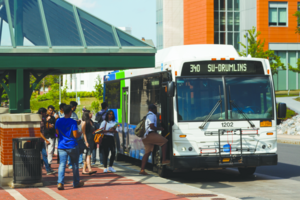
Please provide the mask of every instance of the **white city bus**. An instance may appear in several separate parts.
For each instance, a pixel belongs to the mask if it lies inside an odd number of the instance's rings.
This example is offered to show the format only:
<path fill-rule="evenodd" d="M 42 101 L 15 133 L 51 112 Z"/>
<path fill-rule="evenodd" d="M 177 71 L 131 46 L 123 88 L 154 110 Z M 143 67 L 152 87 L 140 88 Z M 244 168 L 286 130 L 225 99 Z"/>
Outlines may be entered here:
<path fill-rule="evenodd" d="M 160 133 L 168 139 L 168 157 L 171 161 L 171 165 L 165 166 L 161 165 L 161 150 L 156 148 L 149 160 L 162 177 L 168 169 L 174 171 L 187 170 L 223 169 L 229 167 L 237 167 L 241 174 L 249 175 L 254 173 L 257 166 L 277 165 L 277 137 L 276 126 L 278 122 L 273 81 L 269 61 L 265 59 L 240 57 L 232 45 L 187 45 L 167 48 L 159 51 L 156 55 L 156 64 L 154 68 L 119 71 L 113 72 L 105 77 L 104 95 L 105 101 L 109 104 L 109 108 L 114 111 L 120 124 L 119 133 L 116 138 L 117 150 L 118 157 L 124 155 L 138 159 L 142 159 L 144 152 L 144 147 L 141 139 L 134 135 L 134 130 L 139 121 L 148 113 L 148 104 L 157 104 L 159 125 L 166 129 Z M 285 114 L 285 104 L 279 104 L 278 111 L 278 117 L 283 118 Z"/>

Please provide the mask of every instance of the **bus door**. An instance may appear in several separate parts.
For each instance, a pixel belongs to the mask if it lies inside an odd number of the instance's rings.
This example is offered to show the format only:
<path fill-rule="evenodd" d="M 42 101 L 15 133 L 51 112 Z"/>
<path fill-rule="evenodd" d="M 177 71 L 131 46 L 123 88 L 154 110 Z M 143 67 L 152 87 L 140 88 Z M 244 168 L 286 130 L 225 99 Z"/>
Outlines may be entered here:
<path fill-rule="evenodd" d="M 170 159 L 172 152 L 172 138 L 171 130 L 172 124 L 171 120 L 173 111 L 173 102 L 171 97 L 168 97 L 166 92 L 165 91 L 165 84 L 162 84 L 161 91 L 161 112 L 159 117 L 158 115 L 158 126 L 162 126 L 164 129 L 163 133 L 162 131 L 162 136 L 166 137 L 168 140 L 167 155 L 167 159 Z"/>
<path fill-rule="evenodd" d="M 129 139 L 128 122 L 128 88 L 123 88 L 122 93 L 122 136 L 123 134 L 122 141 L 122 145 L 121 145 L 123 149 L 124 154 L 129 155 Z"/>

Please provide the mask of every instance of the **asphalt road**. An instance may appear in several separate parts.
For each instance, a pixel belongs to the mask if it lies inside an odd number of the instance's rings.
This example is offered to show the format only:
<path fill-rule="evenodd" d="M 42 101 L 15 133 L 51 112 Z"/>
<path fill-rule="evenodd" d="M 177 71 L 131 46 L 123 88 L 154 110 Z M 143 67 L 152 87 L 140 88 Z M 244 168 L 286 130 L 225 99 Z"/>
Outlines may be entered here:
<path fill-rule="evenodd" d="M 243 199 L 256 200 L 261 200 L 272 199 L 276 200 L 289 199 L 300 199 L 300 145 L 278 144 L 278 166 L 268 166 L 258 167 L 254 176 L 246 178 L 241 176 L 236 169 L 230 169 L 215 171 L 203 171 L 193 172 L 173 173 L 169 179 L 197 187 L 232 196 Z M 116 163 L 138 171 L 139 169 L 139 162 L 131 160 L 124 161 Z M 155 172 L 149 171 L 152 175 L 157 175 Z"/>

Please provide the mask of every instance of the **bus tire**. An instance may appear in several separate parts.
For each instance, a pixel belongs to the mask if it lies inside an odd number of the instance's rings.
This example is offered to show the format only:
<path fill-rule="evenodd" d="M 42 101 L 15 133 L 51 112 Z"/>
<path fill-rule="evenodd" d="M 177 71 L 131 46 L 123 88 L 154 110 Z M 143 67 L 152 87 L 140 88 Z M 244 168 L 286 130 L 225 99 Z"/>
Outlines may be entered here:
<path fill-rule="evenodd" d="M 255 173 L 256 169 L 256 167 L 250 167 L 246 168 L 238 168 L 239 172 L 242 176 L 251 176 Z"/>

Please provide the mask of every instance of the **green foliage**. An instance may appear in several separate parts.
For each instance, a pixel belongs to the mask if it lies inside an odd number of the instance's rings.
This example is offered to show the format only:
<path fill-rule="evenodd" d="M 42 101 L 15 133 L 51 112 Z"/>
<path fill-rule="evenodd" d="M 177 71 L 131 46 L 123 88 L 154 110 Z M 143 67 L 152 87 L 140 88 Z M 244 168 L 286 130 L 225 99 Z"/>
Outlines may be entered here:
<path fill-rule="evenodd" d="M 295 116 L 296 115 L 298 114 L 292 110 L 291 110 L 288 108 L 287 107 L 286 118 L 284 120 L 290 119 L 291 118 Z"/>
<path fill-rule="evenodd" d="M 96 83 L 94 89 L 95 87 L 95 97 L 100 100 L 101 99 L 103 98 L 103 85 L 102 85 L 100 76 L 98 75 L 96 79 Z"/>
<path fill-rule="evenodd" d="M 82 92 L 77 92 L 77 97 L 83 98 L 84 97 L 93 97 L 95 96 L 94 92 L 90 92 L 80 91 Z M 68 92 L 67 95 L 68 98 L 75 98 L 76 96 L 76 92 Z"/>
<path fill-rule="evenodd" d="M 52 84 L 60 82 L 59 81 L 59 75 L 51 75 L 47 76 L 42 80 L 38 83 L 34 89 L 36 91 L 40 91 L 40 90 L 43 86 L 45 83 L 45 87 L 50 87 Z M 30 75 L 30 86 L 31 86 L 35 83 L 36 79 L 33 75 Z"/>
<path fill-rule="evenodd" d="M 294 16 L 297 18 L 297 25 L 295 31 L 296 34 L 300 34 L 300 26 L 298 26 L 300 23 L 300 11 L 296 11 L 293 15 Z M 289 63 L 289 70 L 291 70 L 291 71 L 300 73 L 300 59 L 299 58 L 297 62 L 297 66 L 296 68 L 292 67 Z"/>
<path fill-rule="evenodd" d="M 294 16 L 297 18 L 297 24 L 295 32 L 296 34 L 300 34 L 300 27 L 298 26 L 300 23 L 300 11 L 296 11 L 293 15 Z"/>
<path fill-rule="evenodd" d="M 51 86 L 51 88 L 49 92 L 48 93 L 49 96 L 51 101 L 54 103 L 52 105 L 56 108 L 54 109 L 58 109 L 59 107 L 59 84 L 57 83 L 53 83 Z"/>
<path fill-rule="evenodd" d="M 75 98 L 76 96 L 76 92 L 67 92 L 67 87 L 64 87 L 61 94 L 62 95 L 61 99 L 62 97 L 62 102 L 68 101 L 66 100 L 69 98 Z M 93 92 L 87 92 L 83 91 L 81 92 L 77 92 L 77 96 L 81 98 L 95 97 L 95 93 Z M 52 86 L 50 92 L 46 93 L 42 95 L 37 96 L 37 100 L 39 101 L 43 101 L 50 100 L 51 98 L 50 94 L 52 89 Z M 58 99 L 60 97 L 58 96 L 57 96 Z M 57 94 L 59 95 L 59 93 Z"/>
<path fill-rule="evenodd" d="M 97 113 L 100 109 L 100 105 L 99 101 L 93 101 L 91 104 L 91 108 L 93 112 L 94 110 L 94 113 Z"/>
<path fill-rule="evenodd" d="M 256 32 L 256 28 L 254 26 L 252 29 L 247 31 L 249 35 L 248 40 L 248 54 L 249 54 L 253 57 L 258 58 L 262 58 L 269 59 L 271 70 L 273 75 L 278 73 L 278 68 L 284 69 L 285 70 L 286 69 L 284 63 L 282 63 L 279 56 L 275 55 L 274 51 L 268 50 L 264 50 L 265 40 L 262 41 L 257 39 L 261 32 Z M 238 53 L 242 56 L 243 56 L 247 57 L 245 49 L 244 51 Z M 240 43 L 246 50 L 246 45 L 240 42 Z M 246 38 L 246 35 L 244 35 L 244 38 Z"/>

